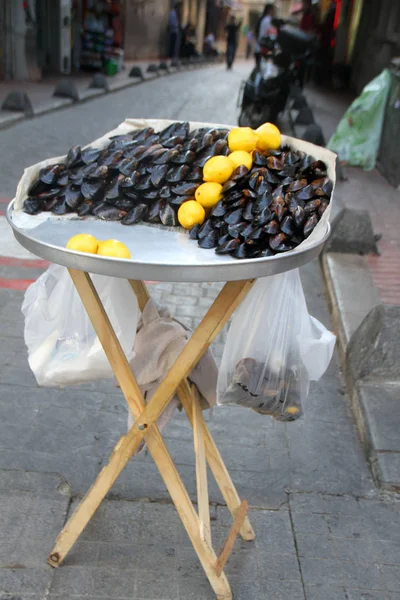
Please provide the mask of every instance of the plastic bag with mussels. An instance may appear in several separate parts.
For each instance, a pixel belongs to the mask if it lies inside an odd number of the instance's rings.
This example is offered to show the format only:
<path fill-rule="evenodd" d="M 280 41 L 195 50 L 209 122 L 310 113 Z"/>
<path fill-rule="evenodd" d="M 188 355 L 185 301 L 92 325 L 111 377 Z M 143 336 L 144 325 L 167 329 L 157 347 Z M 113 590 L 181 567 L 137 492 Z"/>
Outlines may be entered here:
<path fill-rule="evenodd" d="M 319 379 L 328 367 L 335 343 L 335 336 L 320 323 L 309 315 L 298 269 L 257 281 L 235 314 L 228 335 L 219 372 L 217 396 L 219 404 L 237 404 L 249 407 L 262 414 L 268 414 L 281 421 L 290 421 L 298 419 L 303 413 L 303 404 L 308 394 L 310 381 Z"/>

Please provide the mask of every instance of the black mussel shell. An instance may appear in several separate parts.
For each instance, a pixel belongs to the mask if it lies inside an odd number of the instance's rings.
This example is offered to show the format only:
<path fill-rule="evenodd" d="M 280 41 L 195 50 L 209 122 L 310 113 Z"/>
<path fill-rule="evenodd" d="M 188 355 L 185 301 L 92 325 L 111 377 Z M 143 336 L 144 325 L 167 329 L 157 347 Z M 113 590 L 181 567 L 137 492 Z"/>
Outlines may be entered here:
<path fill-rule="evenodd" d="M 267 160 L 267 164 L 268 168 L 273 170 L 276 171 L 281 171 L 284 167 L 284 162 L 282 156 L 268 156 Z"/>
<path fill-rule="evenodd" d="M 307 220 L 304 225 L 304 236 L 307 237 L 311 234 L 318 222 L 318 218 L 316 214 L 314 212 Z"/>
<path fill-rule="evenodd" d="M 320 206 L 318 210 L 318 215 L 321 217 L 323 215 L 329 204 L 330 203 L 326 202 L 322 201 Z"/>
<path fill-rule="evenodd" d="M 129 189 L 133 188 L 136 185 L 138 178 L 134 177 L 119 175 L 118 179 L 119 183 L 120 186 L 122 190 Z"/>
<path fill-rule="evenodd" d="M 66 157 L 66 161 L 65 162 L 66 166 L 68 169 L 77 165 L 81 162 L 81 147 L 78 145 L 71 147 Z"/>
<path fill-rule="evenodd" d="M 187 151 L 182 151 L 170 160 L 175 164 L 189 165 L 193 163 L 196 157 L 196 153 L 194 151 L 190 150 L 185 150 Z"/>
<path fill-rule="evenodd" d="M 75 211 L 81 203 L 83 199 L 83 196 L 80 188 L 75 186 L 70 185 L 65 188 L 64 198 L 67 205 L 71 210 Z"/>
<path fill-rule="evenodd" d="M 158 223 L 160 222 L 160 218 L 159 214 L 161 206 L 161 200 L 158 200 L 152 204 L 149 210 L 147 218 L 147 221 L 151 223 Z"/>
<path fill-rule="evenodd" d="M 101 149 L 96 149 L 89 147 L 81 151 L 81 160 L 87 165 L 88 165 L 98 160 L 102 151 Z"/>
<path fill-rule="evenodd" d="M 224 139 L 219 139 L 212 145 L 211 149 L 213 156 L 221 155 L 225 155 L 229 154 L 229 150 L 227 141 Z"/>
<path fill-rule="evenodd" d="M 235 181 L 231 179 L 229 179 L 223 184 L 222 188 L 222 192 L 223 194 L 227 193 L 231 190 L 237 187 L 237 181 Z"/>
<path fill-rule="evenodd" d="M 256 191 L 246 188 L 242 190 L 242 195 L 247 198 L 254 199 L 256 199 L 258 195 Z"/>
<path fill-rule="evenodd" d="M 211 211 L 211 215 L 215 217 L 221 217 L 225 214 L 226 210 L 226 206 L 224 202 L 224 201 L 221 200 L 213 207 Z"/>
<path fill-rule="evenodd" d="M 287 190 L 289 192 L 296 192 L 303 188 L 307 186 L 307 180 L 304 178 L 301 179 L 292 181 Z"/>
<path fill-rule="evenodd" d="M 176 136 L 182 137 L 185 140 L 189 133 L 190 126 L 188 122 L 178 122 L 172 124 L 159 133 L 159 140 L 163 143 L 173 137 Z"/>
<path fill-rule="evenodd" d="M 202 152 L 198 154 L 196 159 L 193 164 L 193 167 L 204 167 L 205 163 L 211 158 L 213 157 L 213 155 L 210 151 L 210 149 L 207 149 Z"/>
<path fill-rule="evenodd" d="M 253 203 L 254 202 L 250 201 L 246 204 L 243 214 L 243 218 L 247 221 L 252 221 L 253 217 Z"/>
<path fill-rule="evenodd" d="M 159 191 L 159 197 L 163 199 L 170 199 L 171 204 L 172 203 L 176 203 L 175 202 L 176 197 L 174 197 L 169 186 L 165 185 Z M 180 203 L 179 199 L 178 201 L 177 199 L 177 203 Z"/>
<path fill-rule="evenodd" d="M 275 235 L 271 235 L 269 239 L 269 244 L 271 249 L 277 251 L 277 249 L 281 244 L 286 243 L 287 239 L 287 236 L 283 233 L 279 233 Z"/>
<path fill-rule="evenodd" d="M 238 208 L 227 212 L 226 211 L 224 218 L 226 223 L 230 225 L 235 225 L 242 221 L 243 208 Z"/>
<path fill-rule="evenodd" d="M 237 249 L 240 244 L 240 239 L 237 238 L 233 239 L 231 238 L 221 243 L 221 240 L 219 240 L 219 244 L 214 251 L 218 254 L 229 254 L 233 252 Z"/>
<path fill-rule="evenodd" d="M 139 160 L 142 161 L 158 157 L 167 152 L 167 150 L 159 143 L 155 143 L 147 148 L 141 155 Z"/>
<path fill-rule="evenodd" d="M 140 178 L 140 180 L 136 185 L 136 190 L 139 191 L 144 191 L 148 190 L 152 188 L 151 177 L 150 173 Z"/>
<path fill-rule="evenodd" d="M 191 138 L 193 139 L 188 139 L 184 144 L 182 149 L 183 151 L 192 150 L 196 152 L 198 150 L 199 146 L 199 141 L 195 138 Z"/>
<path fill-rule="evenodd" d="M 293 250 L 295 247 L 295 245 L 287 242 L 285 242 L 275 247 L 275 251 L 278 252 L 285 252 Z"/>
<path fill-rule="evenodd" d="M 305 220 L 305 216 L 304 209 L 302 206 L 297 206 L 295 210 L 292 212 L 292 216 L 296 227 L 298 228 L 302 226 Z"/>
<path fill-rule="evenodd" d="M 203 224 L 200 228 L 198 233 L 198 237 L 200 240 L 203 236 L 204 237 L 214 230 L 214 225 L 213 220 L 209 218 L 205 220 Z"/>
<path fill-rule="evenodd" d="M 261 226 L 266 224 L 274 218 L 274 213 L 270 210 L 271 209 L 267 206 L 254 216 L 253 223 L 256 226 Z"/>
<path fill-rule="evenodd" d="M 265 156 L 265 155 L 258 151 L 257 150 L 254 154 L 253 159 L 254 165 L 257 166 L 266 166 L 268 163 L 268 157 Z"/>
<path fill-rule="evenodd" d="M 134 132 L 131 133 L 133 139 L 134 139 L 138 142 L 142 142 L 144 141 L 154 134 L 154 130 L 152 127 L 148 127 L 138 131 L 137 135 L 136 136 Z"/>
<path fill-rule="evenodd" d="M 117 150 L 107 155 L 102 158 L 102 164 L 108 166 L 111 171 L 111 169 L 118 170 L 121 164 L 124 159 L 123 153 L 121 150 Z"/>
<path fill-rule="evenodd" d="M 298 200 L 310 200 L 314 195 L 314 189 L 312 184 L 308 184 L 308 185 L 304 187 L 295 194 L 295 198 Z"/>
<path fill-rule="evenodd" d="M 287 216 L 282 220 L 281 227 L 281 231 L 286 234 L 290 236 L 294 235 L 296 227 L 292 217 L 288 216 Z"/>
<path fill-rule="evenodd" d="M 164 152 L 154 158 L 153 159 L 153 163 L 156 164 L 166 164 L 172 162 L 178 155 L 180 151 L 180 149 L 177 145 L 177 147 L 168 150 L 164 150 Z"/>
<path fill-rule="evenodd" d="M 36 195 L 36 198 L 41 201 L 44 201 L 49 200 L 59 195 L 60 195 L 61 189 L 59 188 L 55 188 L 51 189 L 47 189 L 39 194 Z"/>
<path fill-rule="evenodd" d="M 307 217 L 312 213 L 317 211 L 319 207 L 321 204 L 321 200 L 319 199 L 314 199 L 314 200 L 307 201 L 304 207 L 304 212 Z"/>
<path fill-rule="evenodd" d="M 195 167 L 197 168 L 190 168 L 185 178 L 186 181 L 192 181 L 201 182 L 203 178 L 203 173 L 201 168 L 199 167 Z"/>
<path fill-rule="evenodd" d="M 191 228 L 189 234 L 190 239 L 196 240 L 198 239 L 198 235 L 201 225 L 199 224 L 197 224 Z"/>
<path fill-rule="evenodd" d="M 141 192 L 141 193 L 140 197 L 148 201 L 151 200 L 157 200 L 155 199 L 159 198 L 159 191 L 157 190 L 152 189 Z"/>
<path fill-rule="evenodd" d="M 128 158 L 124 158 L 119 164 L 119 172 L 122 174 L 126 176 L 131 176 L 132 174 L 135 170 L 137 166 L 137 161 L 136 159 Z"/>
<path fill-rule="evenodd" d="M 278 234 L 280 230 L 280 228 L 279 223 L 275 220 L 273 220 L 268 223 L 262 227 L 263 231 L 268 234 L 273 235 Z"/>
<path fill-rule="evenodd" d="M 86 199 L 91 200 L 96 200 L 101 194 L 104 188 L 104 182 L 101 180 L 84 180 L 82 184 L 81 189 L 82 194 Z"/>
<path fill-rule="evenodd" d="M 119 187 L 119 177 L 115 177 L 108 185 L 105 192 L 105 198 L 107 201 L 114 200 L 118 198 L 120 194 Z"/>
<path fill-rule="evenodd" d="M 109 170 L 107 166 L 105 165 L 96 166 L 94 162 L 90 166 L 95 168 L 89 170 L 86 174 L 85 172 L 85 177 L 89 179 L 106 179 L 109 174 Z"/>
<path fill-rule="evenodd" d="M 266 176 L 266 180 L 269 184 L 274 185 L 280 184 L 281 180 L 272 170 L 268 169 L 267 168 Z"/>
<path fill-rule="evenodd" d="M 242 191 L 237 189 L 234 189 L 225 194 L 223 199 L 226 205 L 230 205 L 235 202 L 241 198 L 242 198 Z"/>
<path fill-rule="evenodd" d="M 158 165 L 153 169 L 151 174 L 150 176 L 150 180 L 153 186 L 159 189 L 162 185 L 165 177 L 169 168 L 170 167 L 166 164 L 162 165 Z"/>
<path fill-rule="evenodd" d="M 24 212 L 28 214 L 33 215 L 37 214 L 42 208 L 40 200 L 36 199 L 38 198 L 33 198 L 29 197 L 24 201 L 23 206 L 23 208 Z"/>
<path fill-rule="evenodd" d="M 167 166 L 168 171 L 165 178 L 168 183 L 178 183 L 183 181 L 188 177 L 186 177 L 189 173 L 191 168 L 186 165 L 184 165 L 177 167 L 171 167 L 170 169 L 168 165 Z"/>
<path fill-rule="evenodd" d="M 121 222 L 124 225 L 131 225 L 139 222 L 146 219 L 149 211 L 148 205 L 141 203 L 133 207 L 123 218 Z"/>
<path fill-rule="evenodd" d="M 60 174 L 65 170 L 65 166 L 60 164 L 56 164 L 45 168 L 40 171 L 39 177 L 41 182 L 49 186 L 53 185 L 56 181 Z"/>
<path fill-rule="evenodd" d="M 54 206 L 61 200 L 64 198 L 61 196 L 56 196 L 56 197 L 48 199 L 48 200 L 41 201 L 41 210 L 46 211 L 51 211 L 53 207 Z"/>
<path fill-rule="evenodd" d="M 242 231 L 247 227 L 248 223 L 248 222 L 244 221 L 234 225 L 228 225 L 228 232 L 230 236 L 234 238 L 238 238 L 241 234 Z"/>
<path fill-rule="evenodd" d="M 93 209 L 94 205 L 93 201 L 85 200 L 86 201 L 82 202 L 77 210 L 77 214 L 80 216 L 86 216 L 91 214 Z"/>
<path fill-rule="evenodd" d="M 233 256 L 240 259 L 249 257 L 248 256 L 248 246 L 244 243 L 239 244 L 236 248 L 231 254 Z"/>
<path fill-rule="evenodd" d="M 174 227 L 178 224 L 177 221 L 176 213 L 175 212 L 169 203 L 170 202 L 166 202 L 161 206 L 159 214 L 162 225 Z"/>
<path fill-rule="evenodd" d="M 44 192 L 48 189 L 48 186 L 38 179 L 31 186 L 28 191 L 28 195 L 31 196 L 36 196 Z"/>
<path fill-rule="evenodd" d="M 176 135 L 162 142 L 163 146 L 166 148 L 172 148 L 178 145 L 182 145 L 184 143 L 185 139 L 184 137 L 178 136 Z"/>
<path fill-rule="evenodd" d="M 272 204 L 273 200 L 272 194 L 268 191 L 265 192 L 265 193 L 260 196 L 254 201 L 253 206 L 253 214 L 257 214 L 261 212 Z"/>
<path fill-rule="evenodd" d="M 69 175 L 67 170 L 66 170 L 61 173 L 61 175 L 57 178 L 56 183 L 56 185 L 59 187 L 65 187 L 68 183 L 69 179 Z"/>
<path fill-rule="evenodd" d="M 215 248 L 218 244 L 218 234 L 216 230 L 211 230 L 207 235 L 203 237 L 198 239 L 198 245 L 202 248 L 208 249 Z"/>
<path fill-rule="evenodd" d="M 186 182 L 182 182 L 172 188 L 172 192 L 176 195 L 192 196 L 194 195 L 196 191 L 198 186 L 197 183 Z"/>
<path fill-rule="evenodd" d="M 110 206 L 109 204 L 105 203 L 101 203 L 96 206 L 92 209 L 92 214 L 99 218 L 103 220 L 116 221 L 120 221 L 126 215 L 126 211 L 123 211 L 114 206 Z"/>
<path fill-rule="evenodd" d="M 115 201 L 114 206 L 119 209 L 127 212 L 131 210 L 132 209 L 134 205 L 134 201 L 132 199 L 126 198 L 120 198 Z"/>
<path fill-rule="evenodd" d="M 247 167 L 244 165 L 239 165 L 233 172 L 231 176 L 231 181 L 239 181 L 241 180 L 248 175 L 249 171 Z"/>
<path fill-rule="evenodd" d="M 58 215 L 63 215 L 69 212 L 69 208 L 64 199 L 60 199 L 56 204 L 54 204 L 51 210 L 52 213 Z"/>

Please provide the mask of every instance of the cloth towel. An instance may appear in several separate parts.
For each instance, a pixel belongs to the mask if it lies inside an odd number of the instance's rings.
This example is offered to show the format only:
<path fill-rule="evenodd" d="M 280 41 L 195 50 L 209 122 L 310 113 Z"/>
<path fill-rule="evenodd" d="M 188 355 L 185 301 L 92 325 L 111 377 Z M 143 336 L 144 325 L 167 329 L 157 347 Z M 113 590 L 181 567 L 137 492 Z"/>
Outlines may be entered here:
<path fill-rule="evenodd" d="M 158 306 L 154 299 L 149 299 L 142 313 L 138 326 L 134 347 L 134 357 L 130 363 L 134 374 L 141 389 L 147 404 L 150 399 L 183 349 L 191 334 L 191 330 L 172 317 L 167 308 Z M 216 402 L 216 389 L 218 374 L 218 369 L 214 358 L 209 348 L 189 375 L 189 380 L 197 386 L 199 392 L 203 410 L 212 407 Z M 174 411 L 179 405 L 178 397 L 174 396 L 156 423 L 161 430 L 171 419 Z M 128 421 L 128 430 L 133 426 L 134 418 L 129 410 Z"/>

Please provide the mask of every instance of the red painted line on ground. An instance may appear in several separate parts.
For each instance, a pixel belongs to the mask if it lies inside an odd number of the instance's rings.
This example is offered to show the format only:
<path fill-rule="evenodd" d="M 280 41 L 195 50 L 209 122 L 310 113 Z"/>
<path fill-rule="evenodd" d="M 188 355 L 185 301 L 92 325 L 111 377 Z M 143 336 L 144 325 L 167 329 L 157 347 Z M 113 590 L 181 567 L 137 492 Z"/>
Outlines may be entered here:
<path fill-rule="evenodd" d="M 10 289 L 20 291 L 25 291 L 35 280 L 21 279 L 20 280 L 12 279 L 0 278 L 0 289 Z"/>
<path fill-rule="evenodd" d="M 1 198 L 0 196 L 0 204 L 7 204 L 7 206 L 12 199 L 10 198 Z"/>
<path fill-rule="evenodd" d="M 45 269 L 51 264 L 47 261 L 39 259 L 32 259 L 34 260 L 26 259 L 22 259 L 10 257 L 6 257 L 0 256 L 0 266 L 17 267 L 37 268 L 41 268 Z"/>

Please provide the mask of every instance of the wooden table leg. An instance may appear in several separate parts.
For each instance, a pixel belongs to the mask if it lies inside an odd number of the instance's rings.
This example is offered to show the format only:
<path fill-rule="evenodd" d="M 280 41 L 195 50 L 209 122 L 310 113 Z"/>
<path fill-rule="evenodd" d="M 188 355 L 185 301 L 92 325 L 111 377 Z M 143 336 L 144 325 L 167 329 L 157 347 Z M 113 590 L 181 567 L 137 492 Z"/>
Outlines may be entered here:
<path fill-rule="evenodd" d="M 234 519 L 237 511 L 241 506 L 241 500 L 238 494 L 231 478 L 218 449 L 203 419 L 206 457 L 217 484 Z M 189 420 L 193 427 L 193 394 L 186 377 L 179 385 L 177 389 L 177 394 Z M 150 296 L 148 290 L 144 282 L 135 280 L 130 280 L 130 284 L 137 297 L 140 309 L 142 312 Z M 255 534 L 248 517 L 246 516 L 240 528 L 240 535 L 244 540 L 249 541 L 255 539 Z"/>
<path fill-rule="evenodd" d="M 193 385 L 192 390 L 193 399 L 192 406 L 193 429 L 194 435 L 194 445 L 196 464 L 197 498 L 198 504 L 198 509 L 200 524 L 200 533 L 202 538 L 211 546 L 211 529 L 209 503 L 207 471 L 204 436 L 204 424 L 201 405 L 196 388 Z"/>
<path fill-rule="evenodd" d="M 49 563 L 56 567 L 61 562 L 126 464 L 139 441 L 144 435 L 145 439 L 198 556 L 217 597 L 221 600 L 228 600 L 232 597 L 229 584 L 223 571 L 217 574 L 217 556 L 200 534 L 200 521 L 155 423 L 173 395 L 181 380 L 186 377 L 218 333 L 248 290 L 253 282 L 233 282 L 226 285 L 189 341 L 149 403 L 146 407 L 140 390 L 94 286 L 88 274 L 70 268 L 70 274 L 112 367 L 126 400 L 136 419 L 135 423 L 130 432 L 120 440 L 113 452 L 108 466 L 99 475 L 95 483 L 61 533 L 49 558 Z"/>

